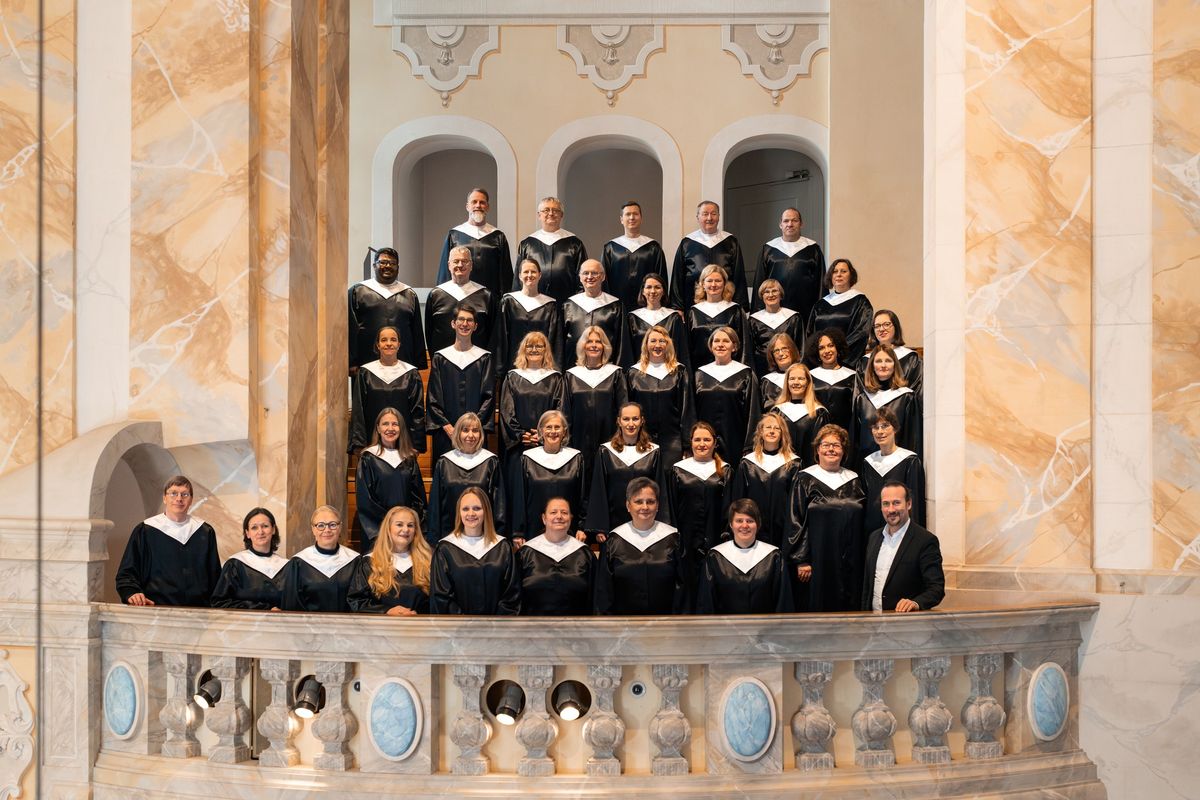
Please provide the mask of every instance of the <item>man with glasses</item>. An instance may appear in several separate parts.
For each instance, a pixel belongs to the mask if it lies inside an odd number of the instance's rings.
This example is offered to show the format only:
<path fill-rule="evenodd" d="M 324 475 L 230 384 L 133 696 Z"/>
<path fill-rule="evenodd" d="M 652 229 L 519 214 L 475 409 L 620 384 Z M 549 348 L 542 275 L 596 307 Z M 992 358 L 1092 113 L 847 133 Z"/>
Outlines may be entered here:
<path fill-rule="evenodd" d="M 350 375 L 354 375 L 359 367 L 379 358 L 374 346 L 378 332 L 383 327 L 396 327 L 400 337 L 399 359 L 423 370 L 427 365 L 425 338 L 422 330 L 420 303 L 414 290 L 397 279 L 399 266 L 397 250 L 385 247 L 374 252 L 373 277 L 353 285 L 348 292 L 349 363 Z"/>
<path fill-rule="evenodd" d="M 546 197 L 539 202 L 537 212 L 540 228 L 520 242 L 517 253 L 517 264 L 522 263 L 526 259 L 532 259 L 541 266 L 539 290 L 561 304 L 581 289 L 578 277 L 580 267 L 588 257 L 584 244 L 576 235 L 562 228 L 565 208 L 557 197 Z M 515 291 L 520 289 L 519 282 L 514 282 L 511 288 Z"/>
<path fill-rule="evenodd" d="M 474 279 L 491 292 L 493 297 L 501 298 L 513 281 L 513 269 L 508 241 L 504 233 L 486 220 L 490 207 L 490 195 L 485 189 L 477 187 L 470 190 L 466 202 L 467 220 L 448 231 L 439 259 L 436 282 L 440 284 L 450 280 L 449 261 L 450 251 L 456 247 L 467 247 L 472 257 Z"/>
<path fill-rule="evenodd" d="M 454 322 L 458 309 L 463 306 L 471 308 L 475 315 L 475 326 L 472 333 L 472 343 L 487 350 L 493 350 L 492 334 L 497 314 L 498 297 L 484 286 L 474 280 L 474 267 L 470 249 L 464 246 L 451 248 L 448 258 L 449 280 L 433 288 L 427 296 L 425 314 L 425 327 L 429 349 L 431 355 L 453 344 L 456 336 Z"/>

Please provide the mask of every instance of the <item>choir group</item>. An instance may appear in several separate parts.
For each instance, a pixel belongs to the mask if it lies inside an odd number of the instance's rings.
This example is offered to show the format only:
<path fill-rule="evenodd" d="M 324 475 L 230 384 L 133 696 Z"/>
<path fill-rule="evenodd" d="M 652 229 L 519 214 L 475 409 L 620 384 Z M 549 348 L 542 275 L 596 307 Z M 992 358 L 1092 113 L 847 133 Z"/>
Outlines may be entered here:
<path fill-rule="evenodd" d="M 847 258 L 826 265 L 819 245 L 802 236 L 799 211 L 783 211 L 779 237 L 764 245 L 749 283 L 738 239 L 720 228 L 719 206 L 707 201 L 697 207 L 698 228 L 680 243 L 670 273 L 660 244 L 641 233 L 641 207 L 633 201 L 620 208 L 624 234 L 604 244 L 602 260 L 589 259 L 583 242 L 562 227 L 563 204 L 552 196 L 538 203 L 539 230 L 519 243 L 515 274 L 506 236 L 487 222 L 488 195 L 476 188 L 467 196 L 468 221 L 448 231 L 436 285 L 422 307 L 414 290 L 398 280 L 399 259 L 394 249 L 372 250 L 373 277 L 349 289 L 349 349 L 353 399 L 348 451 L 358 455 L 355 498 L 364 554 L 349 549 L 340 511 L 324 505 L 311 515 L 313 544 L 287 560 L 274 553 L 280 539 L 272 512 L 256 507 L 243 520 L 244 549 L 220 565 L 213 528 L 189 515 L 191 483 L 177 476 L 164 489 L 164 513 L 143 522 L 132 533 L 116 582 L 126 603 L 398 614 L 645 614 L 860 610 L 870 608 L 876 565 L 867 563 L 868 535 L 899 519 L 880 499 L 900 488 L 921 536 L 925 508 L 920 356 L 904 344 L 900 320 L 854 288 L 859 275 Z M 416 457 L 432 442 L 429 493 Z"/>

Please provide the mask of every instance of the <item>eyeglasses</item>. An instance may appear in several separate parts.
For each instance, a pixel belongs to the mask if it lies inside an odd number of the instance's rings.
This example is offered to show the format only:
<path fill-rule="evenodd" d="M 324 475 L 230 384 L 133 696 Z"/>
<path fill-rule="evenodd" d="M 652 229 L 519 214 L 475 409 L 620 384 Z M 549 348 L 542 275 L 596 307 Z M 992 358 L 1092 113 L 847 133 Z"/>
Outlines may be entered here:
<path fill-rule="evenodd" d="M 166 497 L 173 499 L 187 499 L 192 497 L 191 492 L 184 492 L 177 491 L 173 492 L 167 492 Z"/>
<path fill-rule="evenodd" d="M 546 349 L 545 345 L 541 344 L 527 344 L 525 347 L 526 350 L 534 351 L 535 350 L 540 351 Z"/>
<path fill-rule="evenodd" d="M 342 523 L 340 522 L 334 521 L 332 522 L 320 522 L 312 524 L 312 528 L 319 531 L 336 530 L 340 528 Z"/>
<path fill-rule="evenodd" d="M 842 445 L 839 443 L 822 443 L 818 446 L 820 450 L 842 450 Z"/>
<path fill-rule="evenodd" d="M 546 208 L 542 209 L 539 209 L 538 214 L 544 214 L 548 216 L 560 216 L 564 213 L 561 209 L 555 208 Z"/>
<path fill-rule="evenodd" d="M 885 322 L 877 323 L 873 325 L 874 330 L 884 330 L 894 328 L 893 324 L 889 321 L 890 322 Z"/>
<path fill-rule="evenodd" d="M 376 262 L 378 266 L 398 266 L 398 262 L 393 260 L 387 260 L 381 259 Z"/>
<path fill-rule="evenodd" d="M 892 428 L 892 426 L 890 423 L 882 422 L 871 425 L 871 431 L 877 431 L 888 430 Z"/>

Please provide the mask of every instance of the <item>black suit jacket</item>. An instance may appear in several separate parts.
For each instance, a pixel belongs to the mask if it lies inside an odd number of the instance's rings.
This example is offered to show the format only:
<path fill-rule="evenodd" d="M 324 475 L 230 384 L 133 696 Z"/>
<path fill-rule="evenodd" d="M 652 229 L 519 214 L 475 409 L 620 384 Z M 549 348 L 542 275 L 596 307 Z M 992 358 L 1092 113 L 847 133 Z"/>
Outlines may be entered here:
<path fill-rule="evenodd" d="M 894 611 L 899 599 L 906 598 L 915 601 L 921 610 L 928 610 L 941 602 L 945 594 L 944 586 L 945 582 L 939 543 L 937 536 L 911 520 L 884 584 L 882 595 L 882 608 L 886 611 Z M 863 586 L 862 609 L 869 612 L 872 608 L 876 563 L 882 543 L 884 527 L 870 534 L 867 548 Z"/>

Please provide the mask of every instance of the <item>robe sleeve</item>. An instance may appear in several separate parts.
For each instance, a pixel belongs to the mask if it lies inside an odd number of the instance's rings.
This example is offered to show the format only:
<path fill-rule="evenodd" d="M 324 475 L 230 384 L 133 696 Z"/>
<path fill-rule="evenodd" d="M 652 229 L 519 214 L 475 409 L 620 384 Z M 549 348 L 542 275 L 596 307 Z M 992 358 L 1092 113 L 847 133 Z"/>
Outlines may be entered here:
<path fill-rule="evenodd" d="M 447 232 L 440 255 L 438 264 L 437 264 L 435 285 L 441 284 L 451 279 L 448 263 L 449 255 L 449 251 L 451 247 L 451 233 Z"/>
<path fill-rule="evenodd" d="M 497 249 L 499 254 L 498 265 L 498 273 L 496 286 L 499 293 L 503 294 L 503 288 L 515 282 L 519 282 L 514 274 L 510 248 L 506 235 L 501 231 L 498 238 Z M 448 263 L 448 253 L 442 262 Z"/>
<path fill-rule="evenodd" d="M 493 499 L 493 524 L 498 534 L 510 539 L 510 519 L 505 490 L 503 460 L 497 455 L 490 483 L 490 495 Z"/>
<path fill-rule="evenodd" d="M 686 286 L 686 268 L 685 246 L 682 240 L 675 253 L 671 270 L 669 286 L 669 306 L 682 311 L 690 307 L 690 298 L 684 298 Z"/>
<path fill-rule="evenodd" d="M 924 528 L 926 522 L 926 496 L 925 473 L 923 461 L 919 459 L 913 459 L 913 463 L 907 471 L 906 484 L 910 494 L 912 505 L 911 517 Z"/>
<path fill-rule="evenodd" d="M 570 367 L 563 360 L 568 357 L 574 358 L 574 354 L 567 354 L 564 350 L 564 332 L 562 306 L 554 300 L 552 310 L 549 315 L 548 328 L 546 335 L 550 343 L 550 346 L 558 371 L 564 372 Z"/>
<path fill-rule="evenodd" d="M 412 377 L 408 390 L 407 402 L 410 415 L 409 430 L 410 443 L 416 451 L 422 453 L 426 451 L 426 409 L 423 394 L 423 387 L 419 375 L 411 373 Z"/>
<path fill-rule="evenodd" d="M 703 563 L 697 587 L 696 614 L 716 614 L 711 560 L 711 556 L 706 556 Z"/>
<path fill-rule="evenodd" d="M 496 364 L 494 355 L 489 354 L 480 358 L 480 361 L 487 361 L 483 366 L 483 373 L 481 377 L 480 406 L 478 413 L 483 423 L 484 432 L 495 431 L 496 394 Z"/>
<path fill-rule="evenodd" d="M 518 463 L 513 471 L 513 485 L 508 487 L 510 501 L 510 533 L 515 538 L 528 538 L 528 526 L 525 493 L 525 455 L 518 455 Z"/>
<path fill-rule="evenodd" d="M 210 596 L 217 582 L 221 572 L 221 563 L 216 540 L 216 531 L 206 522 L 201 529 L 206 537 L 207 545 L 205 558 L 206 575 L 207 581 L 206 586 L 207 592 Z"/>
<path fill-rule="evenodd" d="M 603 446 L 597 452 L 593 460 L 593 467 L 590 471 L 591 477 L 585 520 L 582 528 L 590 533 L 605 532 L 610 531 L 607 485 L 607 473 Z"/>
<path fill-rule="evenodd" d="M 680 430 L 682 437 L 686 440 L 696 420 L 696 415 L 693 379 L 691 371 L 685 367 L 680 372 L 680 379 L 683 394 L 680 412 L 681 420 Z M 684 450 L 690 450 L 690 440 L 682 442 Z M 664 464 L 664 470 L 668 472 L 673 465 Z"/>
<path fill-rule="evenodd" d="M 145 524 L 139 523 L 134 529 L 128 541 L 115 578 L 116 589 L 123 603 L 127 603 L 130 596 L 140 593 L 144 593 L 144 584 L 147 577 L 144 573 L 144 566 L 146 561 L 145 546 Z"/>
<path fill-rule="evenodd" d="M 356 305 L 354 301 L 354 287 L 352 286 L 347 293 L 348 315 L 347 320 L 348 342 L 348 367 L 351 369 L 363 362 L 359 361 L 358 344 L 361 325 L 358 319 Z"/>
<path fill-rule="evenodd" d="M 222 569 L 212 593 L 210 603 L 213 608 L 262 608 L 261 604 L 238 600 L 242 574 L 235 564 L 238 563 L 231 559 Z"/>
<path fill-rule="evenodd" d="M 298 562 L 293 558 L 283 568 L 280 573 L 281 595 L 280 608 L 285 611 L 304 611 L 305 607 L 301 597 L 298 576 Z"/>
<path fill-rule="evenodd" d="M 807 506 L 806 495 L 802 481 L 798 480 L 796 488 L 793 493 L 791 502 L 792 508 L 791 515 L 796 524 L 787 532 L 785 560 L 789 571 L 795 567 L 802 566 L 810 563 L 810 547 L 807 526 Z"/>
<path fill-rule="evenodd" d="M 622 366 L 627 366 L 631 363 L 629 359 L 633 357 L 627 320 L 627 312 L 619 302 L 620 310 L 618 314 L 618 323 L 616 333 L 617 341 L 612 342 L 613 350 L 612 362 Z"/>
<path fill-rule="evenodd" d="M 427 414 L 426 428 L 428 432 L 433 433 L 441 430 L 444 425 L 454 423 L 448 419 L 444 408 L 443 369 L 439 357 L 435 356 L 432 360 L 428 381 L 426 406 Z"/>
<path fill-rule="evenodd" d="M 776 566 L 773 571 L 772 578 L 776 585 L 776 613 L 791 613 L 794 609 L 794 601 L 791 587 L 790 570 L 786 559 L 781 556 L 776 561 Z"/>
<path fill-rule="evenodd" d="M 767 273 L 767 260 L 770 248 L 768 245 L 764 244 L 759 255 L 753 279 L 750 285 L 750 309 L 753 313 L 766 307 L 759 295 L 759 289 L 763 281 L 770 277 Z"/>
<path fill-rule="evenodd" d="M 743 254 L 739 242 L 735 239 L 732 269 L 735 288 L 735 300 L 745 310 L 749 310 L 750 298 L 748 292 L 746 275 Z"/>
<path fill-rule="evenodd" d="M 452 575 L 453 566 L 446 552 L 446 547 L 454 545 L 438 546 L 434 553 L 431 564 L 430 613 L 435 614 L 462 614 L 462 609 L 455 599 Z"/>
<path fill-rule="evenodd" d="M 369 554 L 359 558 L 353 569 L 347 592 L 347 604 L 351 612 L 383 614 L 386 610 L 385 604 L 380 603 L 368 583 L 371 571 L 370 558 Z"/>
<path fill-rule="evenodd" d="M 426 537 L 431 547 L 436 547 L 438 543 L 448 532 L 442 529 L 442 504 L 447 501 L 442 497 L 445 493 L 443 486 L 445 476 L 440 459 L 433 467 L 429 493 L 429 504 L 427 514 L 427 524 L 425 528 Z"/>
<path fill-rule="evenodd" d="M 365 396 L 365 370 L 360 369 L 353 379 L 351 390 L 351 407 L 352 407 L 347 452 L 351 453 L 365 446 L 369 440 L 364 410 Z"/>
<path fill-rule="evenodd" d="M 749 385 L 749 396 L 747 400 L 747 424 L 743 440 L 743 453 L 737 453 L 734 457 L 740 460 L 747 445 L 753 441 L 753 436 L 762 412 L 762 407 L 759 392 L 758 379 L 751 370 Z"/>
<path fill-rule="evenodd" d="M 862 303 L 856 303 L 856 308 L 846 332 L 847 348 L 853 359 L 859 359 L 865 352 L 867 343 L 872 333 L 874 311 L 871 303 L 866 295 L 861 295 Z"/>
<path fill-rule="evenodd" d="M 408 330 L 406 334 L 411 345 L 414 356 L 413 364 L 420 370 L 426 369 L 428 365 L 427 358 L 427 347 L 421 320 L 421 311 L 419 299 L 415 298 L 415 293 L 410 288 L 408 291 L 414 295 L 413 299 L 414 309 L 413 313 L 405 315 Z"/>
<path fill-rule="evenodd" d="M 656 515 L 657 519 L 673 525 L 675 517 L 669 499 L 666 482 L 669 467 L 664 464 L 664 454 L 661 446 L 655 453 L 655 465 L 653 478 L 659 490 L 659 509 Z"/>
<path fill-rule="evenodd" d="M 521 609 L 521 576 L 515 555 L 508 543 L 502 542 L 496 546 L 510 548 L 506 561 L 506 566 L 501 578 L 500 594 L 497 606 L 496 614 L 502 616 L 515 616 L 520 615 Z"/>
<path fill-rule="evenodd" d="M 595 614 L 600 615 L 610 615 L 613 602 L 613 574 L 608 552 L 608 541 L 601 543 L 599 557 L 595 565 L 595 580 L 593 594 Z"/>
<path fill-rule="evenodd" d="M 417 514 L 423 525 L 427 515 L 427 502 L 425 484 L 419 465 L 414 457 L 411 461 L 407 479 L 409 483 L 407 494 L 413 509 Z"/>
<path fill-rule="evenodd" d="M 687 579 L 683 556 L 683 543 L 680 537 L 679 546 L 675 548 L 672 560 L 673 564 L 674 586 L 673 601 L 671 613 L 676 615 L 687 614 L 690 610 L 689 605 L 691 598 L 687 588 Z M 679 537 L 678 532 L 674 536 Z"/>
<path fill-rule="evenodd" d="M 524 430 L 520 424 L 517 413 L 515 391 L 509 376 L 513 374 L 510 370 L 506 375 L 501 386 L 499 401 L 499 434 L 503 452 L 507 452 L 521 447 L 521 436 Z"/>

